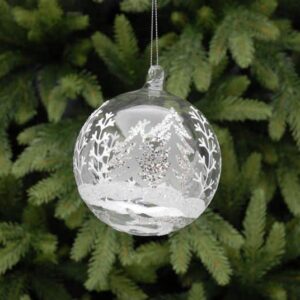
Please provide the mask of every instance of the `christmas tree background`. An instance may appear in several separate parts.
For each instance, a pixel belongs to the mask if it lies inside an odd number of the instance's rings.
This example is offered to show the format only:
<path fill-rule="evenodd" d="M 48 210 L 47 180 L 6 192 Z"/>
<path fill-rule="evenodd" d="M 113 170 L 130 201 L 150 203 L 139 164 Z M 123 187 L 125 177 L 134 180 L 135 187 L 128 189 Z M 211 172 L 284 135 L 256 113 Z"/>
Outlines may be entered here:
<path fill-rule="evenodd" d="M 223 167 L 220 186 L 209 210 L 190 226 L 170 236 L 155 238 L 138 238 L 114 231 L 97 220 L 79 198 L 72 170 L 72 157 L 76 137 L 87 116 L 106 99 L 143 86 L 149 64 L 150 0 L 0 0 L 0 244 L 0 299 L 10 300 L 51 299 L 61 300 L 76 299 L 84 300 L 103 299 L 201 300 L 206 299 L 300 299 L 300 76 L 300 6 L 295 0 L 210 0 L 158 0 L 160 8 L 159 14 L 161 63 L 169 75 L 166 84 L 166 90 L 190 101 L 203 112 L 213 125 L 221 146 L 223 161 Z"/>

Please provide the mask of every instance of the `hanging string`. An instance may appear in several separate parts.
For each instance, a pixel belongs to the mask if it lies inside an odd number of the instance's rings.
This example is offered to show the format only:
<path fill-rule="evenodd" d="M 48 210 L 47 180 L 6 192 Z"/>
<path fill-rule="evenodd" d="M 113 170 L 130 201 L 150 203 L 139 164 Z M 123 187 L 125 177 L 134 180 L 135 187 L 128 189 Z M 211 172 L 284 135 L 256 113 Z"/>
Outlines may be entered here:
<path fill-rule="evenodd" d="M 154 44 L 153 46 L 154 36 L 154 27 L 155 29 L 155 42 L 156 60 L 156 65 L 160 64 L 159 63 L 159 56 L 158 37 L 158 9 L 157 0 L 152 0 L 151 19 L 151 36 L 150 55 L 150 66 L 153 66 L 153 52 Z"/>

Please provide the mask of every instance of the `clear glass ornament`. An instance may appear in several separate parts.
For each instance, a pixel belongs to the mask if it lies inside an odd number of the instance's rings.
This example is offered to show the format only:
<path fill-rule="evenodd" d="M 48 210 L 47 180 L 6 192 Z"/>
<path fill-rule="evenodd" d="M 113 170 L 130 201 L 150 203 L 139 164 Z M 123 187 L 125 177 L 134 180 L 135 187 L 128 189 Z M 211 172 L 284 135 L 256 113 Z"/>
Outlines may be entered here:
<path fill-rule="evenodd" d="M 117 230 L 135 235 L 148 236 L 164 235 L 184 227 L 192 222 L 202 214 L 211 201 L 217 189 L 221 170 L 221 156 L 218 141 L 210 125 L 202 113 L 186 101 L 168 93 L 163 90 L 164 72 L 160 66 L 152 66 L 149 71 L 147 82 L 142 89 L 120 95 L 106 102 L 91 115 L 82 128 L 77 140 L 74 153 L 74 172 L 80 195 L 92 212 L 101 220 Z"/>

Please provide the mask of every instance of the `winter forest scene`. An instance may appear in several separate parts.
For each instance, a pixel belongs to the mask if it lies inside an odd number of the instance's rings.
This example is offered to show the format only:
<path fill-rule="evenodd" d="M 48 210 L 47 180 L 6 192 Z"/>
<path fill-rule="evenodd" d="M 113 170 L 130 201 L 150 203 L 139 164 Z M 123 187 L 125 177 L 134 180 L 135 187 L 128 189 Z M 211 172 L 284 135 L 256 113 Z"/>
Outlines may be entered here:
<path fill-rule="evenodd" d="M 300 300 L 300 1 L 292 0 L 0 0 L 0 300 L 272 300 Z M 158 12 L 151 12 L 157 1 Z"/>
<path fill-rule="evenodd" d="M 141 235 L 149 235 L 153 234 L 162 235 L 185 226 L 201 215 L 209 203 L 214 193 L 214 189 L 217 185 L 218 178 L 213 178 L 212 174 L 218 164 L 214 157 L 218 146 L 205 118 L 195 108 L 190 107 L 189 116 L 198 140 L 195 141 L 190 130 L 184 126 L 183 119 L 173 108 L 167 109 L 159 123 L 142 117 L 132 126 L 123 133 L 118 123 L 118 113 L 104 112 L 106 104 L 94 112 L 83 127 L 76 144 L 74 159 L 74 170 L 79 188 L 79 192 L 82 198 L 97 217 L 119 230 Z M 153 108 L 148 105 L 142 108 L 146 111 Z"/>

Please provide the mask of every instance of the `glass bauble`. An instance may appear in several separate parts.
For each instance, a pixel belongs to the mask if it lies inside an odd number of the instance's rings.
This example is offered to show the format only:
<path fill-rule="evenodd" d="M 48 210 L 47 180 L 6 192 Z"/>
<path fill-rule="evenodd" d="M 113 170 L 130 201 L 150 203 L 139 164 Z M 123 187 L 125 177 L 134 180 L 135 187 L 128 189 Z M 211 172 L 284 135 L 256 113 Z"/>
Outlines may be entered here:
<path fill-rule="evenodd" d="M 82 128 L 76 143 L 74 155 L 74 171 L 80 195 L 92 212 L 101 220 L 117 230 L 135 235 L 148 236 L 164 235 L 179 229 L 191 223 L 202 214 L 209 204 L 215 194 L 219 181 L 221 169 L 221 156 L 218 141 L 209 123 L 202 113 L 188 102 L 168 93 L 163 90 L 164 72 L 160 66 L 152 66 L 149 71 L 147 83 L 142 89 L 120 95 L 106 102 L 91 115 Z"/>

